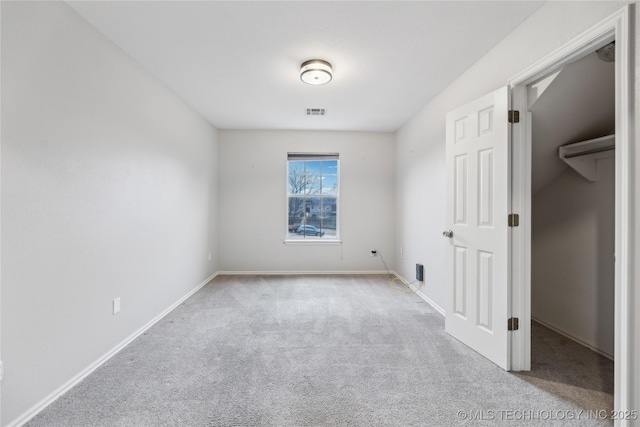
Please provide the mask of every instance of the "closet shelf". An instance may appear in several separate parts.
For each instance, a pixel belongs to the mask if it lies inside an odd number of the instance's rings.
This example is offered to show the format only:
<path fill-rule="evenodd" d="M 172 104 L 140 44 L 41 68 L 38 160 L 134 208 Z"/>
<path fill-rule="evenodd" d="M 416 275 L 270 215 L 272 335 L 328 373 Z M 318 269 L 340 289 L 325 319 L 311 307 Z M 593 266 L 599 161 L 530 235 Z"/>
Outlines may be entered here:
<path fill-rule="evenodd" d="M 597 160 L 607 158 L 614 157 L 615 143 L 615 135 L 609 135 L 597 138 L 581 142 L 565 145 L 559 147 L 559 158 L 583 177 L 590 182 L 597 182 Z"/>

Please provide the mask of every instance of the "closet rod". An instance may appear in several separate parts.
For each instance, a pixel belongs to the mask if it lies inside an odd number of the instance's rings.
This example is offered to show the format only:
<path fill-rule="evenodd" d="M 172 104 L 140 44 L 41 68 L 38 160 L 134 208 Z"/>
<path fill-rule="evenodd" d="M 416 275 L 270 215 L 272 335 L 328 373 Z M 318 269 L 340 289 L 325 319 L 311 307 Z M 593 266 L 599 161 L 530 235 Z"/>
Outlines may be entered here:
<path fill-rule="evenodd" d="M 589 150 L 583 152 L 568 154 L 564 155 L 564 158 L 567 159 L 581 156 L 603 152 L 613 150 L 615 149 L 615 145 L 611 145 L 613 146 L 609 146 L 597 148 Z"/>

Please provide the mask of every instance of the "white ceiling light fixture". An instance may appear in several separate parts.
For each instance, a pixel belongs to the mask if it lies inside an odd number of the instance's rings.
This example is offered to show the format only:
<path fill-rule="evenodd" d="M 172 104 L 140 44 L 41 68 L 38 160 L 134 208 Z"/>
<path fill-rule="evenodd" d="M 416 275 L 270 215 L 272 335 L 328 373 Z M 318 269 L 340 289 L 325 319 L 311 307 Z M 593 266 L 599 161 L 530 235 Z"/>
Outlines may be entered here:
<path fill-rule="evenodd" d="M 309 60 L 302 63 L 300 73 L 300 79 L 305 83 L 312 85 L 322 85 L 327 83 L 332 80 L 332 67 L 330 63 L 326 61 L 318 59 L 312 59 L 314 60 Z"/>

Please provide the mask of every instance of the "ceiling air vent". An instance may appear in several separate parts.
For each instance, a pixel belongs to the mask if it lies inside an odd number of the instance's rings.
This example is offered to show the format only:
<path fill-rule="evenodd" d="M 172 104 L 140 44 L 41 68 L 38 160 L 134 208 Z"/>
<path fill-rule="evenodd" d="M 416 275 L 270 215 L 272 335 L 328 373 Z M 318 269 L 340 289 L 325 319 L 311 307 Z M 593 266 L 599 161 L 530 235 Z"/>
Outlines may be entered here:
<path fill-rule="evenodd" d="M 325 116 L 326 114 L 326 109 L 322 108 L 307 108 L 306 111 L 306 115 L 309 116 Z"/>

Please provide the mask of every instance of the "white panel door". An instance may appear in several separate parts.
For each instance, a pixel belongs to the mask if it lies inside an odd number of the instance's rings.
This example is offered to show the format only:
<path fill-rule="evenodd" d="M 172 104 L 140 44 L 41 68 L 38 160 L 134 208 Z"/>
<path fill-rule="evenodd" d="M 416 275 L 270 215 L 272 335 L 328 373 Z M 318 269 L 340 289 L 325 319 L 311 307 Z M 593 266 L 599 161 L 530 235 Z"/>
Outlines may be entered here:
<path fill-rule="evenodd" d="M 447 239 L 447 282 L 445 331 L 506 370 L 510 370 L 510 350 L 507 326 L 510 300 L 509 277 L 509 235 L 508 218 L 510 203 L 510 130 L 508 122 L 509 90 L 505 87 L 447 114 L 446 125 L 447 207 L 446 217 L 448 230 L 444 234 Z"/>

